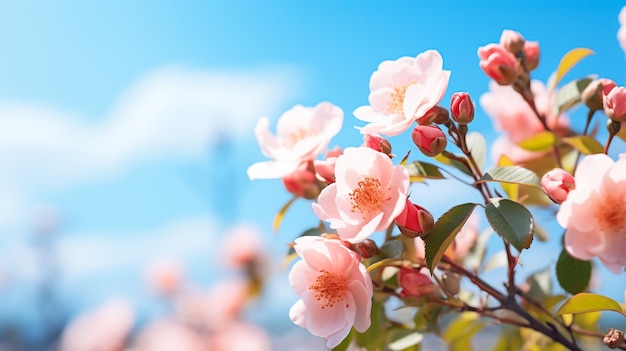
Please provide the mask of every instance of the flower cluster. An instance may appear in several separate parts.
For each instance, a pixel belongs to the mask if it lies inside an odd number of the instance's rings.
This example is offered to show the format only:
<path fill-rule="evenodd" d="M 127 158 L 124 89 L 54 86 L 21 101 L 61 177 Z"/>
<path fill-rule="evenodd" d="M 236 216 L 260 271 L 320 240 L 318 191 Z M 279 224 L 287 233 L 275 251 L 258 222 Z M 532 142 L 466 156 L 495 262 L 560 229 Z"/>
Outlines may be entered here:
<path fill-rule="evenodd" d="M 289 284 L 300 298 L 289 311 L 292 322 L 325 339 L 329 348 L 363 348 L 369 351 L 386 349 L 403 335 L 416 335 L 413 345 L 420 342 L 422 333 L 439 333 L 445 327 L 444 339 L 469 338 L 455 322 L 444 321 L 441 316 L 456 312 L 466 328 L 483 328 L 477 321 L 483 317 L 522 328 L 502 331 L 523 345 L 525 336 L 548 345 L 559 344 L 573 350 L 580 350 L 576 340 L 584 335 L 596 337 L 596 341 L 626 349 L 617 332 L 607 336 L 586 330 L 561 316 L 600 310 L 624 311 L 608 297 L 591 293 L 592 260 L 597 260 L 615 274 L 623 274 L 626 260 L 626 153 L 614 159 L 608 151 L 614 140 L 624 138 L 622 125 L 626 120 L 626 89 L 609 79 L 584 77 L 561 85 L 562 73 L 545 83 L 530 77 L 539 64 L 539 44 L 512 30 L 504 30 L 498 42 L 478 48 L 478 65 L 490 79 L 489 90 L 478 101 L 500 135 L 492 145 L 493 165 L 485 166 L 487 140 L 479 133 L 469 130 L 481 117 L 468 92 L 453 92 L 448 109 L 441 105 L 452 72 L 443 69 L 443 57 L 431 49 L 415 56 L 383 61 L 370 78 L 369 104 L 354 109 L 354 117 L 368 124 L 357 128 L 363 136 L 363 145 L 326 150 L 329 142 L 340 130 L 344 115 L 340 108 L 325 101 L 314 107 L 296 106 L 278 119 L 276 138 L 269 133 L 267 117 L 260 121 L 255 132 L 263 153 L 273 160 L 254 164 L 247 170 L 250 178 L 281 178 L 288 192 L 312 202 L 310 207 L 321 223 L 293 241 L 294 256 L 300 257 L 289 273 Z M 522 256 L 532 249 L 534 239 L 544 240 L 534 214 L 543 210 L 565 229 L 560 255 L 554 268 L 560 287 L 570 295 L 567 300 L 552 291 L 538 272 L 521 283 L 517 274 Z M 437 219 L 423 206 L 412 202 L 412 184 L 445 180 L 467 183 L 484 201 L 455 204 Z M 387 137 L 404 137 L 407 132 L 423 158 L 412 160 L 411 150 L 402 150 L 397 158 Z M 496 288 L 480 276 L 495 267 L 506 268 L 505 289 Z M 557 71 L 564 72 L 591 52 L 580 47 L 565 55 Z M 397 303 L 416 312 L 410 321 L 395 320 L 389 312 L 389 304 Z M 568 117 L 573 107 L 584 103 L 588 110 L 586 124 L 579 129 Z M 605 135 L 589 129 L 596 111 L 605 116 L 607 127 Z M 503 250 L 487 259 L 487 241 L 498 240 Z M 480 217 L 486 218 L 489 228 L 479 231 Z M 284 207 L 277 219 L 278 223 L 289 206 Z M 420 191 L 415 198 L 432 196 Z M 571 275 L 572 266 L 579 272 Z"/>

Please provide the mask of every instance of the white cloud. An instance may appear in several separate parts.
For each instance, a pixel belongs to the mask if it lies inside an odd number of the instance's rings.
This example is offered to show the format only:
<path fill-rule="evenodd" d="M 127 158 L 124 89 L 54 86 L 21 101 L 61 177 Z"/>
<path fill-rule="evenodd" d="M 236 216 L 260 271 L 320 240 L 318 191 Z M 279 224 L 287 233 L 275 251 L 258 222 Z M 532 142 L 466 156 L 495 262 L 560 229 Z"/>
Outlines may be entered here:
<path fill-rule="evenodd" d="M 123 94 L 107 116 L 99 120 L 84 118 L 56 108 L 29 103 L 0 101 L 0 201 L 0 225 L 22 214 L 36 192 L 57 189 L 90 180 L 110 177 L 122 173 L 134 164 L 170 158 L 191 158 L 203 156 L 211 142 L 224 136 L 239 138 L 250 133 L 256 120 L 263 115 L 274 115 L 279 113 L 278 109 L 296 88 L 293 69 L 267 69 L 229 72 L 193 70 L 177 67 L 166 67 L 145 74 Z"/>

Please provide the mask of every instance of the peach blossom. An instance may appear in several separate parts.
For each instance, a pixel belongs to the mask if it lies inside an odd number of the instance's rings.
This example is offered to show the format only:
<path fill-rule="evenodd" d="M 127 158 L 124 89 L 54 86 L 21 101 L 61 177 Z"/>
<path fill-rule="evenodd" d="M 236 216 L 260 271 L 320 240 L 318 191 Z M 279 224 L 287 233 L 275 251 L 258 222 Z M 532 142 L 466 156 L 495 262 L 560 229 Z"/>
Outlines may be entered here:
<path fill-rule="evenodd" d="M 515 164 L 521 164 L 527 160 L 543 156 L 544 153 L 527 151 L 514 145 L 535 135 L 545 129 L 530 107 L 516 91 L 510 86 L 502 86 L 490 81 L 489 91 L 481 96 L 479 102 L 486 113 L 493 121 L 496 130 L 504 133 L 497 139 L 498 147 L 492 147 L 493 157 L 497 160 L 501 154 L 506 154 Z M 534 80 L 531 83 L 531 89 L 535 97 L 535 104 L 539 112 L 546 115 L 547 123 L 550 128 L 558 134 L 563 135 L 568 129 L 569 123 L 565 115 L 557 115 L 552 108 L 553 100 L 542 82 Z"/>
<path fill-rule="evenodd" d="M 612 272 L 619 274 L 626 265 L 626 203 L 626 154 L 622 154 L 616 162 L 604 154 L 587 155 L 580 163 L 575 174 L 576 188 L 569 193 L 566 200 L 562 203 L 557 216 L 558 223 L 566 229 L 564 240 L 565 247 L 572 256 L 582 260 L 589 260 L 596 257 Z"/>
<path fill-rule="evenodd" d="M 364 240 L 376 231 L 385 230 L 404 209 L 409 185 L 409 177 L 408 172 L 404 166 L 398 165 L 394 166 L 389 157 L 368 147 L 345 148 L 343 155 L 339 156 L 336 163 L 335 172 L 336 182 L 323 189 L 318 198 L 317 202 L 312 205 L 314 212 L 321 220 L 329 222 L 332 229 L 336 229 L 339 236 L 344 240 L 355 243 Z"/>
<path fill-rule="evenodd" d="M 299 104 L 282 114 L 277 124 L 277 135 L 272 135 L 269 129 L 269 120 L 266 116 L 259 120 L 255 129 L 255 134 L 263 154 L 272 160 L 253 164 L 248 168 L 247 172 L 250 179 L 267 178 L 281 178 L 295 171 L 300 164 L 313 160 L 326 149 L 331 139 L 340 131 L 343 121 L 343 112 L 339 107 L 327 102 L 323 102 L 314 107 L 305 107 Z"/>
<path fill-rule="evenodd" d="M 358 107 L 354 112 L 356 118 L 369 123 L 360 129 L 363 134 L 379 133 L 388 136 L 398 135 L 409 129 L 412 123 L 426 115 L 429 110 L 440 102 L 446 90 L 451 72 L 442 69 L 443 60 L 438 51 L 428 50 L 415 57 L 402 57 L 394 61 L 389 60 L 383 61 L 372 75 L 370 81 L 369 105 Z"/>
<path fill-rule="evenodd" d="M 371 278 L 364 265 L 360 263 L 359 256 L 353 251 L 349 249 L 339 240 L 308 236 L 295 239 L 294 250 L 303 259 L 295 263 L 289 275 L 289 283 L 300 298 L 291 308 L 289 315 L 292 321 L 297 325 L 307 329 L 314 335 L 326 338 L 328 347 L 332 348 L 338 345 L 349 333 L 352 327 L 359 332 L 364 332 L 369 328 L 371 323 L 370 316 L 373 292 L 373 288 Z"/>
<path fill-rule="evenodd" d="M 61 335 L 59 350 L 64 351 L 83 351 L 88 350 L 117 351 L 123 348 L 129 335 L 130 335 L 134 321 L 134 313 L 131 307 L 126 301 L 120 300 L 111 300 L 96 308 L 88 311 L 80 315 L 70 322 Z"/>

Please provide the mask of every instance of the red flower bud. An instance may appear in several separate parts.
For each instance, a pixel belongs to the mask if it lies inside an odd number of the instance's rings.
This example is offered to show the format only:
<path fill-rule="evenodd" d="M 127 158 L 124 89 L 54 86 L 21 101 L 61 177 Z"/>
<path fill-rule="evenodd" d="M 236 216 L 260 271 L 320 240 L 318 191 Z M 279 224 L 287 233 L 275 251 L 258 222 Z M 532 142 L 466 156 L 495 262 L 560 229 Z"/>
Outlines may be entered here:
<path fill-rule="evenodd" d="M 385 154 L 391 156 L 391 146 L 388 140 L 384 138 L 378 134 L 365 134 L 363 137 L 364 146 L 368 147 L 377 151 Z"/>
<path fill-rule="evenodd" d="M 412 138 L 415 144 L 423 154 L 430 157 L 434 157 L 444 151 L 447 145 L 446 137 L 443 131 L 437 126 L 425 125 L 417 125 L 412 133 Z"/>
<path fill-rule="evenodd" d="M 489 44 L 478 49 L 478 55 L 480 59 L 480 66 L 486 74 L 500 85 L 510 85 L 516 80 L 520 72 L 520 66 L 515 56 L 500 45 L 496 44 Z"/>
<path fill-rule="evenodd" d="M 303 197 L 307 199 L 315 199 L 321 191 L 316 180 L 315 174 L 309 170 L 305 165 L 292 173 L 282 178 L 283 183 L 286 189 L 291 193 L 297 196 Z"/>
<path fill-rule="evenodd" d="M 429 125 L 433 123 L 440 124 L 446 124 L 449 120 L 449 111 L 442 106 L 436 105 L 427 111 L 425 115 L 417 119 L 417 123 L 421 125 Z"/>
<path fill-rule="evenodd" d="M 454 93 L 451 99 L 451 106 L 450 110 L 453 118 L 457 123 L 464 125 L 469 123 L 473 120 L 474 116 L 474 106 L 468 93 L 462 92 Z"/>
<path fill-rule="evenodd" d="M 417 269 L 405 267 L 401 267 L 397 274 L 398 283 L 402 289 L 401 296 L 410 296 L 419 297 L 429 295 L 438 290 L 438 288 L 427 275 L 420 273 Z"/>
<path fill-rule="evenodd" d="M 554 202 L 559 204 L 566 200 L 568 193 L 575 188 L 575 180 L 573 176 L 564 170 L 559 168 L 555 168 L 544 175 L 541 180 L 542 187 L 546 193 Z"/>
<path fill-rule="evenodd" d="M 398 225 L 403 235 L 412 238 L 418 236 L 427 235 L 432 229 L 434 225 L 434 217 L 425 209 L 418 205 L 414 204 L 407 198 L 405 208 L 395 220 L 396 224 Z"/>

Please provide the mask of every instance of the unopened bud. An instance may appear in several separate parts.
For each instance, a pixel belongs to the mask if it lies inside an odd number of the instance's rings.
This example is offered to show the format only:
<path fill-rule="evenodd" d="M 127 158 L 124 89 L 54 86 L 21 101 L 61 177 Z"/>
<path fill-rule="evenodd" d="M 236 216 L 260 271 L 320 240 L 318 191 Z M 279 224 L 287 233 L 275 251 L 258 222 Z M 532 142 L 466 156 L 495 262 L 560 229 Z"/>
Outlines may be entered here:
<path fill-rule="evenodd" d="M 411 296 L 418 297 L 430 295 L 438 290 L 438 288 L 427 275 L 420 273 L 416 268 L 401 267 L 397 274 L 398 283 L 402 289 L 401 296 Z"/>
<path fill-rule="evenodd" d="M 453 118 L 457 123 L 464 125 L 469 123 L 473 120 L 474 116 L 474 106 L 468 93 L 464 92 L 458 92 L 454 93 L 451 99 L 451 106 L 450 110 Z"/>
<path fill-rule="evenodd" d="M 442 280 L 443 286 L 447 292 L 451 294 L 452 295 L 457 295 L 460 291 L 460 283 L 461 277 L 458 273 L 452 272 L 447 272 L 442 275 Z"/>
<path fill-rule="evenodd" d="M 603 105 L 605 114 L 611 119 L 615 121 L 624 122 L 626 121 L 626 88 L 621 86 L 615 86 L 609 90 L 606 86 L 603 91 Z"/>
<path fill-rule="evenodd" d="M 304 165 L 292 173 L 282 178 L 283 183 L 286 189 L 291 193 L 297 196 L 306 198 L 307 199 L 316 199 L 321 190 L 317 182 L 315 174 Z"/>
<path fill-rule="evenodd" d="M 421 117 L 417 119 L 417 123 L 421 125 L 431 125 L 432 123 L 441 124 L 446 124 L 450 119 L 449 115 L 449 111 L 442 106 L 436 105 L 428 111 Z"/>
<path fill-rule="evenodd" d="M 517 79 L 520 72 L 520 66 L 516 57 L 499 44 L 489 44 L 478 49 L 478 55 L 480 59 L 480 66 L 486 74 L 500 85 L 511 85 Z"/>
<path fill-rule="evenodd" d="M 412 138 L 415 144 L 423 154 L 430 157 L 434 157 L 444 151 L 447 145 L 447 140 L 443 131 L 438 126 L 422 125 L 417 125 L 412 133 Z"/>
<path fill-rule="evenodd" d="M 378 134 L 365 134 L 363 137 L 364 146 L 368 147 L 379 152 L 381 152 L 387 155 L 392 156 L 391 151 L 392 150 L 389 141 Z"/>
<path fill-rule="evenodd" d="M 624 342 L 624 334 L 622 331 L 612 328 L 610 328 L 609 332 L 605 335 L 603 337 L 602 341 L 605 345 L 611 349 L 615 349 L 621 346 Z"/>
<path fill-rule="evenodd" d="M 508 51 L 515 55 L 524 49 L 525 39 L 519 32 L 511 30 L 503 30 L 500 40 L 500 44 Z"/>
<path fill-rule="evenodd" d="M 539 63 L 540 53 L 539 43 L 535 41 L 526 41 L 524 45 L 524 52 L 526 59 L 526 68 L 529 72 L 537 68 Z"/>
<path fill-rule="evenodd" d="M 372 239 L 367 239 L 362 242 L 351 244 L 351 249 L 359 254 L 363 258 L 371 258 L 379 253 L 379 249 L 377 245 Z"/>
<path fill-rule="evenodd" d="M 542 187 L 545 192 L 555 203 L 559 204 L 565 201 L 570 191 L 575 188 L 575 180 L 573 176 L 561 168 L 555 168 L 544 175 L 541 180 Z"/>
<path fill-rule="evenodd" d="M 606 88 L 608 93 L 616 85 L 613 81 L 605 78 L 601 78 L 593 81 L 584 89 L 581 95 L 581 99 L 590 110 L 595 111 L 604 109 L 603 101 L 603 92 Z"/>
<path fill-rule="evenodd" d="M 434 217 L 425 209 L 418 205 L 414 204 L 407 198 L 405 208 L 395 220 L 395 221 L 403 235 L 410 238 L 414 238 L 418 236 L 425 236 L 430 233 L 430 232 L 434 226 Z"/>

